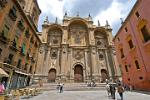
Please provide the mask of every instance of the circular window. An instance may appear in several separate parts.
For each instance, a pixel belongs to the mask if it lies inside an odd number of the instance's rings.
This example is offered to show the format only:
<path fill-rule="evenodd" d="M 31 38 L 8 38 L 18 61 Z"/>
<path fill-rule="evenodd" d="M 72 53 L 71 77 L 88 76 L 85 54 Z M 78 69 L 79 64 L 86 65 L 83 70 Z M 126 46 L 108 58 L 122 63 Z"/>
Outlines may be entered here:
<path fill-rule="evenodd" d="M 55 44 L 59 43 L 58 42 L 58 40 L 54 39 L 53 42 Z"/>
<path fill-rule="evenodd" d="M 53 52 L 52 55 L 52 57 L 56 58 L 57 56 L 56 52 Z"/>
<path fill-rule="evenodd" d="M 100 58 L 101 60 L 104 58 L 103 54 L 100 54 L 99 56 L 99 60 Z"/>
<path fill-rule="evenodd" d="M 101 45 L 102 43 L 99 41 L 97 41 L 97 45 Z"/>

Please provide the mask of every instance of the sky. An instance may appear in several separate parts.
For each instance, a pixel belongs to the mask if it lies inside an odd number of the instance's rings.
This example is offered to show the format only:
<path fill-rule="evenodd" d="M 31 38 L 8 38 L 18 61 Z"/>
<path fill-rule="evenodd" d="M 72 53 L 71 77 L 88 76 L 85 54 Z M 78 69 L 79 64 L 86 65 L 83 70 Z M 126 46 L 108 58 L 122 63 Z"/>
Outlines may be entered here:
<path fill-rule="evenodd" d="M 137 0 L 37 0 L 40 8 L 42 12 L 39 19 L 39 28 L 38 26 L 39 31 L 42 31 L 41 25 L 42 25 L 46 17 L 47 16 L 48 16 L 49 22 L 55 22 L 56 16 L 58 19 L 59 23 L 62 23 L 62 20 L 65 12 L 67 12 L 67 15 L 72 17 L 77 15 L 77 11 L 78 12 L 80 17 L 88 17 L 88 16 L 90 12 L 90 16 L 91 15 L 95 25 L 97 25 L 98 19 L 100 22 L 101 26 L 103 26 L 106 24 L 106 20 L 108 20 L 108 21 L 111 26 L 113 30 L 113 35 L 115 35 L 118 30 L 119 29 L 121 25 L 121 21 L 120 18 L 123 18 L 123 20 L 125 19 L 131 10 L 136 1 Z"/>

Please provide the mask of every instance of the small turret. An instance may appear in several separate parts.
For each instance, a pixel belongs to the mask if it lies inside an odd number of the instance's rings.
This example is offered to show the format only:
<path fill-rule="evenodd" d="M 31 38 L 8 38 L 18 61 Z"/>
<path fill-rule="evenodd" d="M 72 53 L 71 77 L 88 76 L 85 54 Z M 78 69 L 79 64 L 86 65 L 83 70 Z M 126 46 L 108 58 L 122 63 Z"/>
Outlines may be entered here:
<path fill-rule="evenodd" d="M 101 26 L 99 20 L 98 21 L 98 27 L 100 27 Z"/>
<path fill-rule="evenodd" d="M 44 19 L 44 24 L 49 24 L 48 16 L 47 15 L 45 21 Z"/>
<path fill-rule="evenodd" d="M 58 24 L 58 18 L 56 16 L 55 23 L 56 24 Z"/>
<path fill-rule="evenodd" d="M 92 16 L 91 18 L 90 12 L 88 17 L 89 21 L 92 21 Z"/>

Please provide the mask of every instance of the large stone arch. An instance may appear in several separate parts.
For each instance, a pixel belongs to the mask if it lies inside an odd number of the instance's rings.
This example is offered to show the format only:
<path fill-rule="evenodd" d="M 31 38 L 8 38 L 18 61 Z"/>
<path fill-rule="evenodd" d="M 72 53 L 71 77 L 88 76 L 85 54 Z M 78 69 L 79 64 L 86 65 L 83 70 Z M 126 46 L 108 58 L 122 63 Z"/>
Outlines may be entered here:
<path fill-rule="evenodd" d="M 74 82 L 83 82 L 84 80 L 84 75 L 83 66 L 80 64 L 76 64 L 74 67 Z"/>
<path fill-rule="evenodd" d="M 68 27 L 68 38 L 70 42 L 71 45 L 84 46 L 88 45 L 89 43 L 88 30 L 88 26 L 86 22 L 84 20 L 80 19 L 76 18 L 78 19 L 72 19 L 69 24 Z"/>
<path fill-rule="evenodd" d="M 51 68 L 48 73 L 48 82 L 55 82 L 56 78 L 56 73 L 57 73 L 55 68 Z"/>
<path fill-rule="evenodd" d="M 108 36 L 107 32 L 105 28 L 96 28 L 94 31 L 95 44 L 100 47 L 104 47 L 103 48 L 107 47 L 108 43 Z"/>
<path fill-rule="evenodd" d="M 61 26 L 56 24 L 52 24 L 48 29 L 47 34 L 48 32 L 47 41 L 49 44 L 60 45 L 62 41 L 63 31 L 62 27 Z"/>
<path fill-rule="evenodd" d="M 101 69 L 101 81 L 102 83 L 106 81 L 106 79 L 110 78 L 109 77 L 108 72 L 106 69 Z"/>

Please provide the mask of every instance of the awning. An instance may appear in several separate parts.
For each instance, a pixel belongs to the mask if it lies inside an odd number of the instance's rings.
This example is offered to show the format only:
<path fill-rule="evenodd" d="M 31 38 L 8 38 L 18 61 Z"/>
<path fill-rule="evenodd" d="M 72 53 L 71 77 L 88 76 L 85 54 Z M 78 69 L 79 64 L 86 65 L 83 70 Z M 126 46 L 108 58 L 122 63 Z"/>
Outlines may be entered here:
<path fill-rule="evenodd" d="M 9 77 L 9 76 L 1 67 L 0 70 L 0 77 Z"/>
<path fill-rule="evenodd" d="M 29 74 L 19 71 L 15 70 L 16 73 L 28 76 Z"/>

